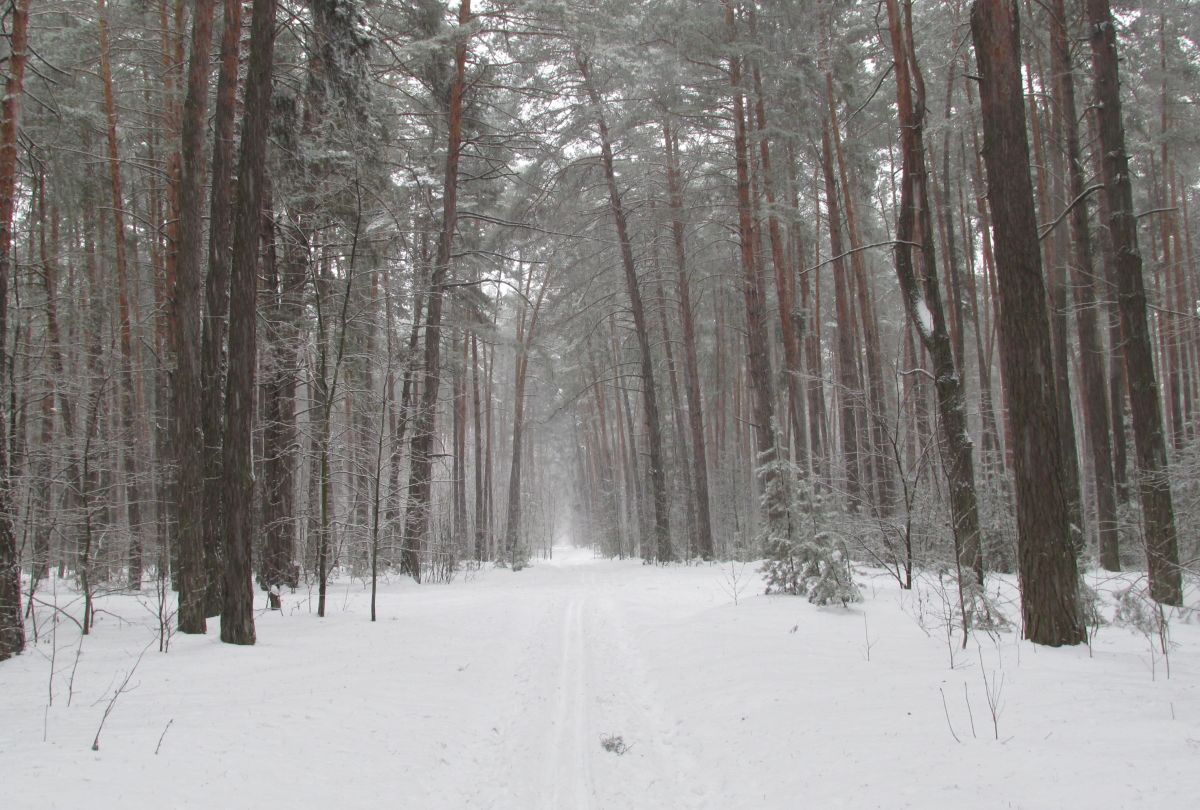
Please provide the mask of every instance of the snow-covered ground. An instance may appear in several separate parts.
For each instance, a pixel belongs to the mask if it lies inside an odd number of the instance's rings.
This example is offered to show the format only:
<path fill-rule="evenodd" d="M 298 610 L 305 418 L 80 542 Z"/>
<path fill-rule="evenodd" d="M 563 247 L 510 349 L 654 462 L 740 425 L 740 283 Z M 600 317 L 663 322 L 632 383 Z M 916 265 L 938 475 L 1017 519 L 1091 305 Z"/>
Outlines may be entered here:
<path fill-rule="evenodd" d="M 144 806 L 207 808 L 508 808 L 599 809 L 732 808 L 1192 808 L 1200 795 L 1200 623 L 1193 613 L 1173 617 L 1169 661 L 1143 635 L 1122 627 L 1103 627 L 1089 648 L 1049 649 L 1018 641 L 1016 632 L 974 636 L 965 651 L 945 633 L 946 592 L 929 579 L 915 592 L 902 592 L 884 572 L 859 572 L 866 602 L 846 608 L 815 608 L 799 598 L 765 596 L 752 566 L 649 567 L 636 562 L 595 561 L 587 551 L 563 548 L 524 571 L 488 570 L 446 585 L 384 584 L 379 596 L 380 622 L 369 623 L 369 591 L 360 581 L 340 580 L 330 587 L 330 616 L 315 618 L 315 594 L 287 594 L 283 612 L 258 614 L 258 645 L 241 649 L 219 643 L 214 623 L 207 637 L 173 637 L 169 654 L 157 653 L 152 597 L 104 596 L 96 630 L 80 644 L 77 628 L 67 621 L 19 658 L 0 664 L 0 806 L 6 809 Z M 989 586 L 1012 609 L 1011 582 Z M 111 703 L 96 752 L 92 738 Z M 124 692 L 110 701 L 136 663 Z M 59 583 L 60 604 L 72 597 Z"/>

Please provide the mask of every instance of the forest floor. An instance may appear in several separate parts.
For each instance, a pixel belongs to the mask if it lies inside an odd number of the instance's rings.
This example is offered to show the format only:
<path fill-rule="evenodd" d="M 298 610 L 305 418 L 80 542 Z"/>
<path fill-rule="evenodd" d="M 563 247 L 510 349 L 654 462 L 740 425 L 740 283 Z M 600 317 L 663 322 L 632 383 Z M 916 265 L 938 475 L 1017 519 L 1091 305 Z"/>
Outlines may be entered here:
<path fill-rule="evenodd" d="M 1021 642 L 1017 631 L 973 634 L 964 650 L 957 631 L 946 632 L 955 594 L 931 575 L 906 592 L 884 571 L 859 569 L 863 604 L 819 608 L 793 597 L 765 596 L 754 565 L 644 566 L 635 561 L 596 561 L 586 551 L 564 548 L 524 570 L 485 569 L 440 586 L 394 579 L 380 587 L 378 623 L 369 623 L 369 586 L 346 577 L 330 585 L 328 617 L 315 618 L 316 597 L 305 590 L 285 596 L 283 612 L 258 611 L 256 647 L 223 646 L 213 620 L 208 636 L 173 636 L 168 655 L 158 653 L 154 596 L 102 596 L 95 632 L 82 640 L 75 625 L 42 607 L 40 637 L 27 653 L 0 665 L 0 804 L 7 810 L 154 805 L 175 808 L 480 808 L 578 810 L 790 808 L 1192 808 L 1200 789 L 1200 597 L 1189 593 L 1190 611 L 1172 612 L 1168 657 L 1155 637 L 1124 626 L 1103 626 L 1088 647 L 1048 649 Z M 39 597 L 78 614 L 78 597 L 62 582 Z M 1012 581 L 997 577 L 988 591 L 1011 614 L 1016 613 Z M 1133 576 L 1091 581 L 1113 609 L 1113 597 Z"/>

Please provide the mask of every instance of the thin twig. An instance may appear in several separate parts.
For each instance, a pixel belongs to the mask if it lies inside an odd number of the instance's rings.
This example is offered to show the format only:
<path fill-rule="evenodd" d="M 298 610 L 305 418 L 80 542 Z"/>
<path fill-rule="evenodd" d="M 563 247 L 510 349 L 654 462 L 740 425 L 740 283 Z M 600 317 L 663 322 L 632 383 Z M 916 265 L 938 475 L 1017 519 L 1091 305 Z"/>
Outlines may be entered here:
<path fill-rule="evenodd" d="M 969 697 L 969 692 L 967 683 L 964 680 L 963 684 L 964 692 L 964 701 L 967 707 L 969 719 L 973 737 L 977 739 L 977 734 L 974 722 L 972 709 Z"/>
<path fill-rule="evenodd" d="M 1074 208 L 1078 204 L 1093 192 L 1104 189 L 1104 184 L 1094 184 L 1083 191 L 1073 199 L 1055 219 L 1041 226 L 1042 230 L 1038 237 L 1040 241 L 1048 236 L 1054 229 Z"/>
<path fill-rule="evenodd" d="M 166 725 L 159 739 L 154 752 L 156 756 L 158 755 L 164 738 L 167 732 L 173 723 L 173 718 L 171 718 Z"/>
<path fill-rule="evenodd" d="M 1163 208 L 1158 208 L 1140 212 L 1135 215 L 1135 219 L 1140 219 L 1144 217 L 1159 213 L 1173 212 L 1178 210 L 1177 207 L 1165 207 Z"/>
<path fill-rule="evenodd" d="M 915 242 L 900 240 L 887 240 L 857 247 L 830 258 L 810 267 L 804 268 L 800 273 L 805 275 L 833 262 L 839 261 L 844 258 L 853 254 L 874 248 L 901 245 L 906 245 L 918 248 L 923 248 L 922 244 Z"/>
<path fill-rule="evenodd" d="M 943 689 L 939 688 L 939 692 L 941 695 L 947 724 L 951 734 L 957 743 L 961 744 L 961 740 L 955 732 L 951 723 L 949 714 L 948 707 Z"/>
<path fill-rule="evenodd" d="M 155 641 L 151 640 L 143 649 L 121 683 L 115 690 L 104 711 L 91 747 L 91 751 L 98 751 L 101 732 L 106 721 L 121 694 L 126 693 L 130 679 L 137 669 L 145 653 Z"/>

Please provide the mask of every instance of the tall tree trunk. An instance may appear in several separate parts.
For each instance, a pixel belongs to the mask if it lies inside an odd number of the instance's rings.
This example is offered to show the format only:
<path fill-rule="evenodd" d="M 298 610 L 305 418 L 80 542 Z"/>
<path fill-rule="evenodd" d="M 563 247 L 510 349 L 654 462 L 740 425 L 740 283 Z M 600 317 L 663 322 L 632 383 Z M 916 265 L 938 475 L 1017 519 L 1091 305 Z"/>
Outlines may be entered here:
<path fill-rule="evenodd" d="M 24 73 L 28 58 L 28 20 L 31 0 L 18 0 L 13 2 L 8 67 L 4 96 L 0 104 L 0 273 L 0 661 L 22 652 L 26 644 L 22 617 L 20 562 L 14 525 L 15 511 L 9 465 L 8 409 L 11 397 L 8 357 L 8 306 L 9 284 L 12 268 L 12 235 L 14 219 L 18 137 Z"/>
<path fill-rule="evenodd" d="M 1086 193 L 1081 160 L 1073 74 L 1064 0 L 1051 0 L 1051 71 L 1055 79 L 1053 88 L 1062 122 L 1069 184 L 1070 228 L 1073 253 L 1072 278 L 1081 364 L 1083 415 L 1091 457 L 1095 488 L 1094 494 L 1101 566 L 1110 571 L 1120 571 L 1115 482 L 1113 468 L 1104 344 L 1100 333 L 1093 256 L 1087 209 L 1082 199 Z"/>
<path fill-rule="evenodd" d="M 1124 342 L 1118 289 L 1117 260 L 1112 235 L 1107 225 L 1112 219 L 1108 193 L 1101 193 L 1098 202 L 1098 220 L 1106 226 L 1096 228 L 1103 269 L 1103 282 L 1105 314 L 1108 337 L 1108 396 L 1113 452 L 1113 469 L 1118 505 L 1126 504 L 1130 498 L 1128 476 L 1128 444 L 1125 414 L 1126 385 L 1125 354 L 1122 348 Z M 1091 149 L 1092 174 L 1098 178 L 1104 176 L 1103 157 L 1100 149 Z M 1096 110 L 1093 106 L 1088 117 L 1090 141 L 1099 141 Z"/>
<path fill-rule="evenodd" d="M 201 352 L 202 408 L 201 415 L 204 440 L 204 563 L 207 583 L 204 610 L 206 616 L 218 615 L 222 608 L 223 564 L 223 481 L 221 469 L 227 322 L 229 304 L 231 245 L 233 230 L 233 203 L 234 135 L 242 20 L 242 0 L 224 0 L 220 61 L 214 106 L 214 130 L 211 181 L 208 265 L 205 286 L 206 307 L 202 324 Z"/>
<path fill-rule="evenodd" d="M 455 33 L 454 70 L 449 93 L 447 147 L 443 187 L 443 205 L 442 222 L 436 257 L 431 276 L 425 328 L 424 367 L 420 406 L 410 446 L 410 472 L 404 534 L 403 569 L 419 582 L 421 577 L 420 552 L 428 530 L 431 494 L 432 452 L 441 369 L 440 347 L 443 301 L 452 255 L 453 240 L 456 229 L 459 164 L 462 142 L 462 117 L 467 49 L 467 27 L 471 20 L 471 0 L 461 0 L 458 16 L 458 28 Z"/>
<path fill-rule="evenodd" d="M 484 491 L 484 470 L 485 462 L 482 431 L 480 373 L 477 335 L 473 331 L 470 336 L 470 351 L 472 396 L 474 481 L 474 539 L 473 546 L 474 558 L 478 561 L 483 561 L 486 553 L 486 538 L 488 530 L 488 524 Z"/>
<path fill-rule="evenodd" d="M 974 338 L 978 380 L 980 387 L 980 406 L 982 427 L 984 476 L 988 476 L 1003 468 L 1003 452 L 992 390 L 991 350 L 985 350 L 985 334 L 990 335 L 986 304 L 981 308 L 979 286 L 976 281 L 975 248 L 974 230 L 970 224 L 961 174 L 958 186 L 959 207 L 962 218 L 962 229 L 968 261 L 968 271 L 965 275 L 965 287 L 969 305 L 968 311 Z M 965 150 L 964 139 L 960 139 L 960 154 Z"/>
<path fill-rule="evenodd" d="M 549 279 L 547 273 L 540 286 L 537 298 L 531 310 L 527 310 L 523 303 L 517 326 L 517 347 L 514 365 L 514 399 L 512 445 L 508 494 L 508 508 L 505 532 L 504 552 L 514 570 L 525 562 L 518 555 L 525 550 L 521 547 L 522 517 L 522 473 L 524 457 L 525 396 L 528 368 L 528 358 Z M 522 302 L 528 300 L 532 279 L 532 266 L 526 279 Z"/>
<path fill-rule="evenodd" d="M 783 241 L 783 236 L 776 212 L 776 198 L 763 87 L 759 65 L 753 61 L 752 70 L 755 103 L 754 108 L 755 127 L 759 142 L 759 155 L 763 193 L 767 216 L 768 240 L 774 274 L 781 340 L 784 352 L 784 378 L 788 396 L 788 422 L 794 434 L 802 434 L 806 431 L 801 419 L 804 413 L 801 385 L 801 369 L 799 333 L 794 322 L 792 284 Z M 753 35 L 754 16 L 753 5 L 748 6 Z M 802 459 L 797 458 L 798 466 Z"/>
<path fill-rule="evenodd" d="M 190 59 L 182 124 L 182 175 L 180 187 L 180 216 L 176 287 L 174 301 L 177 328 L 175 373 L 171 376 L 172 387 L 177 509 L 177 545 L 180 557 L 179 630 L 186 633 L 205 633 L 206 619 L 203 602 L 206 589 L 203 528 L 203 465 L 198 461 L 206 456 L 202 430 L 201 327 L 201 254 L 203 230 L 204 135 L 210 66 L 211 32 L 215 0 L 197 0 L 194 9 Z"/>
<path fill-rule="evenodd" d="M 897 84 L 897 99 L 900 118 L 902 154 L 901 197 L 895 249 L 896 271 L 908 315 L 932 361 L 940 425 L 947 452 L 946 474 L 949 488 L 952 525 L 961 581 L 965 581 L 962 571 L 970 572 L 979 586 L 984 582 L 972 445 L 967 432 L 965 387 L 954 360 L 954 352 L 946 324 L 937 277 L 923 138 L 925 103 L 924 85 L 911 41 L 911 6 L 906 3 L 903 22 L 895 0 L 886 0 Z M 920 249 L 922 279 L 918 277 L 913 258 L 914 247 Z"/>
<path fill-rule="evenodd" d="M 652 265 L 656 284 L 657 305 L 667 370 L 675 441 L 674 468 L 679 470 L 684 496 L 685 525 L 682 555 L 682 559 L 695 559 L 697 549 L 693 546 L 696 535 L 696 511 L 693 496 L 695 491 L 691 479 L 692 468 L 687 459 L 689 454 L 682 400 L 680 393 L 673 348 L 674 343 L 668 321 L 668 306 L 662 279 L 662 269 L 658 255 L 657 236 L 651 238 Z M 653 211 L 653 199 L 651 205 Z"/>
<path fill-rule="evenodd" d="M 1059 439 L 1058 408 L 1063 407 L 1055 387 L 1045 287 L 1042 275 L 1021 88 L 1018 14 L 1015 0 L 976 0 L 970 16 L 981 80 L 980 91 L 984 130 L 984 155 L 989 185 L 988 195 L 994 226 L 994 252 L 1000 291 L 1000 343 L 1013 430 L 1020 574 L 1024 635 L 1036 643 L 1056 646 L 1087 641 L 1078 598 L 1078 575 L 1072 542 L 1063 444 Z"/>
<path fill-rule="evenodd" d="M 98 0 L 100 64 L 106 118 L 107 150 L 113 222 L 121 361 L 121 417 L 123 437 L 122 453 L 127 517 L 129 533 L 128 583 L 136 591 L 140 586 L 142 567 L 142 543 L 141 487 L 139 478 L 140 432 L 139 417 L 143 408 L 140 379 L 133 344 L 133 328 L 130 301 L 132 283 L 129 278 L 121 168 L 117 136 L 117 117 L 111 68 L 106 0 Z"/>
<path fill-rule="evenodd" d="M 839 414 L 840 418 L 843 455 L 846 471 L 846 490 L 850 511 L 856 510 L 863 499 L 857 417 L 861 393 L 858 383 L 857 358 L 853 322 L 854 317 L 850 308 L 849 275 L 844 259 L 845 251 L 842 239 L 840 198 L 833 166 L 833 158 L 828 118 L 823 122 L 822 137 L 822 164 L 825 181 L 826 202 L 837 319 L 837 343 L 836 347 Z"/>
<path fill-rule="evenodd" d="M 291 245 L 285 249 L 281 272 L 277 258 L 278 244 L 285 231 L 274 228 L 270 200 L 264 206 L 264 233 L 269 241 L 267 248 L 268 272 L 263 274 L 271 291 L 266 321 L 267 360 L 263 365 L 263 462 L 262 531 L 265 537 L 264 557 L 260 567 L 263 587 L 269 590 L 288 584 L 295 588 L 297 583 L 293 567 L 297 522 L 295 494 L 297 432 L 295 408 L 299 346 L 303 320 L 306 267 L 302 251 Z"/>
<path fill-rule="evenodd" d="M 250 53 L 238 170 L 238 212 L 234 229 L 230 287 L 229 362 L 225 402 L 225 431 L 222 452 L 222 473 L 225 483 L 225 557 L 224 600 L 221 616 L 221 640 L 226 643 L 251 644 L 255 642 L 251 556 L 255 480 L 252 456 L 256 350 L 256 313 L 257 271 L 262 218 L 267 138 L 270 119 L 275 32 L 276 0 L 254 0 L 252 7 Z"/>
<path fill-rule="evenodd" d="M 755 458 L 752 467 L 760 481 L 768 542 L 789 541 L 793 535 L 790 480 L 780 464 L 773 386 L 767 328 L 766 298 L 760 263 L 755 260 L 755 238 L 752 217 L 747 125 L 742 82 L 742 57 L 738 52 L 738 40 L 733 2 L 722 0 L 730 50 L 728 58 L 734 125 L 734 148 L 740 253 L 743 276 L 742 289 L 746 312 L 747 365 L 752 395 Z"/>
<path fill-rule="evenodd" d="M 696 510 L 696 541 L 698 553 L 705 560 L 712 559 L 714 553 L 712 532 L 705 434 L 693 306 L 691 296 L 691 286 L 687 268 L 684 233 L 682 184 L 679 171 L 677 136 L 665 118 L 663 126 L 667 163 L 667 187 L 671 218 L 672 241 L 677 273 L 677 283 L 684 355 L 684 373 L 692 458 L 692 480 Z"/>
<path fill-rule="evenodd" d="M 461 349 L 453 374 L 453 445 L 454 451 L 452 532 L 455 548 L 469 551 L 471 545 L 469 541 L 466 494 L 466 445 L 467 407 L 466 369 L 469 345 L 465 332 L 460 331 L 459 338 Z"/>
<path fill-rule="evenodd" d="M 1151 597 L 1159 602 L 1171 605 L 1182 604 L 1182 584 L 1176 530 L 1158 388 L 1154 370 L 1146 312 L 1146 301 L 1137 234 L 1119 88 L 1116 30 L 1108 0 L 1086 0 L 1086 10 L 1090 36 L 1103 176 L 1109 208 L 1108 228 L 1113 242 L 1124 350 L 1148 560 Z"/>
<path fill-rule="evenodd" d="M 1070 348 L 1067 336 L 1066 271 L 1067 251 L 1062 232 L 1056 229 L 1039 237 L 1048 290 L 1051 344 L 1055 384 L 1061 407 L 1055 413 L 1059 423 L 1058 436 L 1062 444 L 1063 482 L 1073 543 L 1077 551 L 1082 551 L 1085 533 L 1082 506 L 1081 482 L 1075 433 L 1074 413 L 1071 404 L 1069 371 L 1070 367 Z M 1052 207 L 1051 201 L 1061 198 L 1061 176 L 1058 171 L 1049 177 L 1046 143 L 1057 127 L 1052 125 L 1049 134 L 1043 124 L 1033 84 L 1033 69 L 1030 65 L 1026 71 L 1028 106 L 1037 208 L 1048 218 Z M 1035 56 L 1043 87 L 1045 74 L 1039 52 Z"/>
<path fill-rule="evenodd" d="M 601 142 L 601 155 L 608 191 L 610 210 L 614 220 L 639 349 L 642 384 L 642 401 L 649 443 L 649 476 L 653 493 L 655 542 L 652 556 L 660 562 L 668 562 L 674 558 L 671 546 L 669 497 L 667 492 L 662 444 L 662 431 L 647 323 L 623 205 L 617 185 L 610 137 L 599 93 L 590 79 L 586 57 L 577 52 L 576 62 L 592 104 Z"/>
<path fill-rule="evenodd" d="M 56 401 L 60 413 L 62 432 L 70 446 L 66 474 L 66 488 L 61 502 L 69 508 L 77 507 L 78 494 L 81 490 L 79 455 L 73 444 L 76 434 L 75 407 L 73 398 L 66 392 L 66 373 L 58 315 L 58 274 L 57 259 L 60 247 L 58 211 L 53 207 L 47 212 L 45 177 L 43 173 L 39 178 L 40 190 L 38 196 L 40 231 L 40 250 L 46 301 L 46 332 L 50 371 L 52 376 L 50 384 L 55 396 L 45 400 L 52 409 Z M 49 575 L 49 527 L 46 527 L 44 570 L 39 573 L 43 578 Z M 51 220 L 49 245 L 46 237 L 47 219 Z M 72 273 L 68 273 L 68 290 L 71 286 Z"/>
<path fill-rule="evenodd" d="M 331 462 L 333 411 L 337 399 L 350 325 L 350 311 L 356 267 L 356 250 L 361 218 L 356 216 L 349 260 L 345 268 L 345 285 L 337 322 L 337 342 L 331 369 L 329 360 L 330 344 L 329 326 L 321 302 L 330 297 L 332 271 L 328 257 L 322 258 L 315 278 L 318 357 L 314 383 L 316 424 L 314 441 L 318 458 L 320 512 L 317 557 L 318 595 L 318 617 L 325 617 L 328 575 L 335 562 L 332 558 L 335 547 L 333 529 L 333 470 Z M 348 411 L 345 423 L 352 424 Z"/>
<path fill-rule="evenodd" d="M 837 163 L 851 253 L 849 258 L 857 292 L 858 314 L 861 322 L 867 379 L 865 405 L 866 431 L 870 439 L 869 448 L 871 454 L 867 464 L 872 471 L 873 499 L 881 515 L 889 515 L 894 505 L 895 489 L 891 466 L 887 462 L 887 444 L 886 429 L 889 417 L 884 383 L 878 320 L 875 309 L 857 222 L 856 210 L 849 182 L 850 178 L 843 150 L 834 96 L 832 74 L 826 70 L 826 97 L 833 150 Z"/>
<path fill-rule="evenodd" d="M 405 357 L 398 417 L 392 440 L 388 491 L 389 495 L 386 519 L 389 526 L 394 526 L 399 516 L 400 487 L 399 482 L 402 450 L 406 433 L 412 414 L 418 343 L 420 335 L 421 317 L 424 310 L 423 297 L 419 291 L 423 276 L 418 272 L 414 284 L 414 291 L 412 309 L 412 322 Z"/>

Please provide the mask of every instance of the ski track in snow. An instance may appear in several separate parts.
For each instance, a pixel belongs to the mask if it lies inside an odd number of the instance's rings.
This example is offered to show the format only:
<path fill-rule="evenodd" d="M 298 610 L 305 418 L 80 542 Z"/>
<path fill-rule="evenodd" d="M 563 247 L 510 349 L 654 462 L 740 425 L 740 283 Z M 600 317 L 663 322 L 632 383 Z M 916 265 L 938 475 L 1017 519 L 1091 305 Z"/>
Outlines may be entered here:
<path fill-rule="evenodd" d="M 506 796 L 494 797 L 488 806 L 499 808 L 542 808 L 549 810 L 625 807 L 705 808 L 701 773 L 693 757 L 679 746 L 678 733 L 666 719 L 656 688 L 638 650 L 631 644 L 616 602 L 604 593 L 607 580 L 584 567 L 560 568 L 563 581 L 539 609 L 540 616 L 522 651 L 523 663 L 512 676 L 518 700 L 495 734 L 496 773 L 490 781 L 503 786 Z M 605 736 L 620 736 L 628 748 L 623 755 L 603 749 Z M 529 783 L 520 777 L 532 752 L 540 771 Z"/>
<path fill-rule="evenodd" d="M 381 806 L 412 810 L 765 810 L 797 808 L 1026 808 L 1153 806 L 1158 810 L 1190 809 L 1200 788 L 1200 626 L 1180 616 L 1172 627 L 1171 679 L 1149 655 L 1146 640 L 1121 628 L 1103 628 L 1089 650 L 1036 648 L 1008 633 L 977 639 L 951 663 L 932 614 L 880 572 L 862 574 L 868 602 L 848 608 L 814 608 L 800 599 L 762 596 L 751 587 L 736 606 L 729 595 L 730 566 L 653 567 L 630 561 L 592 561 L 586 552 L 556 549 L 555 559 L 520 572 L 493 570 L 444 586 L 393 580 L 380 589 L 380 622 L 367 622 L 368 596 L 361 582 L 342 579 L 330 586 L 330 615 L 316 619 L 307 593 L 287 594 L 283 613 L 257 612 L 259 644 L 248 649 L 219 644 L 215 620 L 206 636 L 175 636 L 169 656 L 149 650 L 105 725 L 99 752 L 89 747 L 113 690 L 156 631 L 143 596 L 105 595 L 96 631 L 81 644 L 68 621 L 0 670 L 0 810 L 125 807 L 133 796 L 154 796 L 170 808 L 355 808 Z M 999 741 L 993 738 L 981 671 L 1004 679 Z M 60 605 L 78 609 L 68 582 L 58 584 Z M 603 748 L 605 734 L 624 740 L 623 755 Z M 990 584 L 1016 605 L 1011 579 Z"/>
<path fill-rule="evenodd" d="M 559 680 L 553 715 L 554 731 L 552 744 L 543 761 L 554 763 L 545 773 L 550 783 L 541 793 L 548 799 L 547 809 L 571 806 L 584 810 L 591 807 L 594 793 L 591 776 L 591 764 L 587 741 L 591 735 L 590 712 L 590 694 L 587 661 L 584 650 L 583 621 L 586 597 L 572 597 L 567 603 L 560 636 Z"/>

